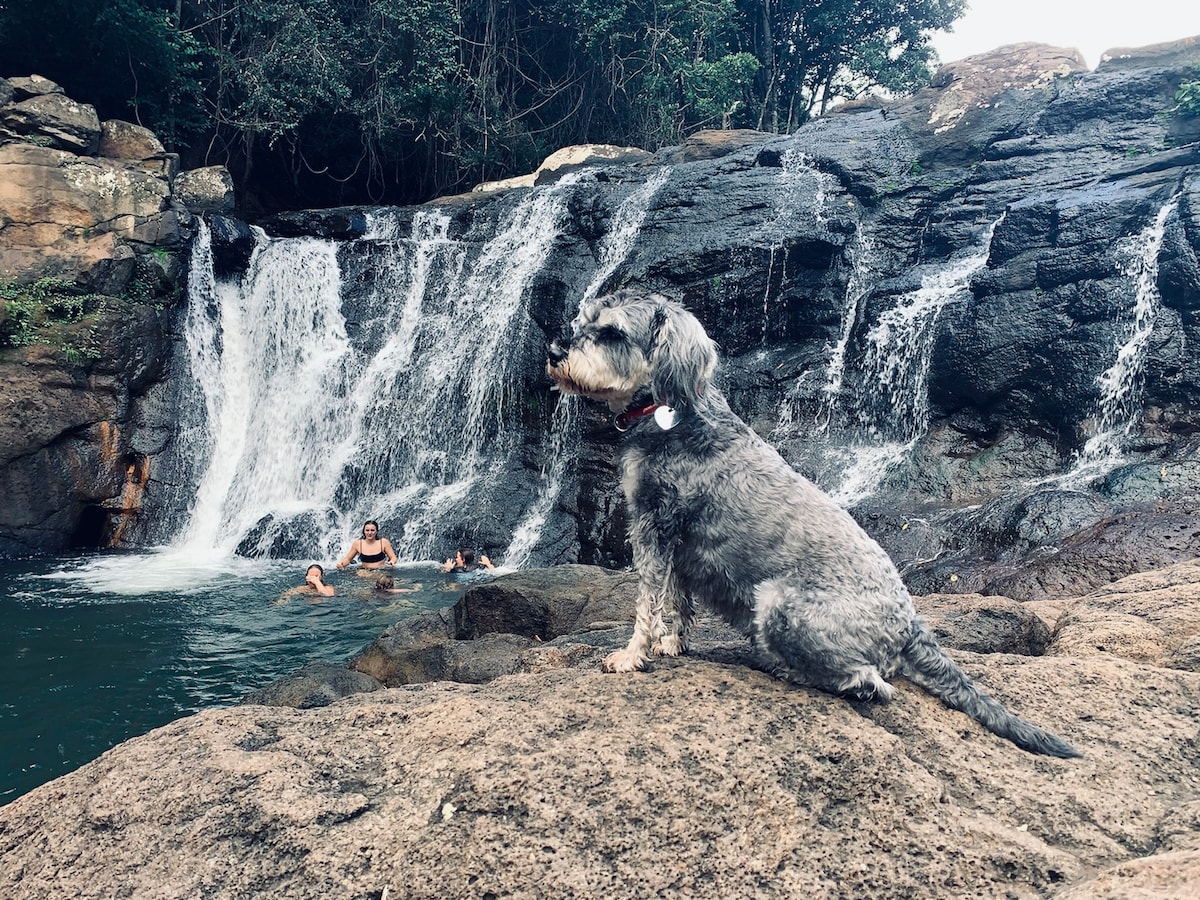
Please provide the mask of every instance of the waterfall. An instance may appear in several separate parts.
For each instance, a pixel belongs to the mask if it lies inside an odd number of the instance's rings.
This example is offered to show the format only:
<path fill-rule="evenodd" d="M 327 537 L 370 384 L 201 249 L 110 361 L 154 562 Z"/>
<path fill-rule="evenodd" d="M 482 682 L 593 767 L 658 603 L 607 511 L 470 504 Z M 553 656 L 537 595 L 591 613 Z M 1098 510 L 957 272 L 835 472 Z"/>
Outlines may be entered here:
<path fill-rule="evenodd" d="M 831 349 L 822 389 L 822 400 L 815 421 L 820 432 L 827 431 L 840 395 L 845 374 L 846 353 L 860 313 L 860 308 L 874 286 L 875 279 L 876 253 L 873 241 L 861 226 L 855 233 L 854 241 L 850 248 L 851 272 L 847 285 L 846 298 L 838 340 Z"/>
<path fill-rule="evenodd" d="M 970 280 L 987 262 L 993 234 L 1001 219 L 997 219 L 986 228 L 981 241 L 969 254 L 922 277 L 920 289 L 899 296 L 891 308 L 884 311 L 866 336 L 867 348 L 864 361 L 868 381 L 876 388 L 860 400 L 873 430 L 907 443 L 923 434 L 928 424 L 928 397 L 926 387 L 936 323 L 943 308 L 969 288 Z"/>
<path fill-rule="evenodd" d="M 852 247 L 852 270 L 847 286 L 842 325 L 837 342 L 832 347 L 817 400 L 815 423 L 822 440 L 808 450 L 807 466 L 816 473 L 816 478 L 838 503 L 851 508 L 874 493 L 892 468 L 904 458 L 928 428 L 928 376 L 937 321 L 943 309 L 968 291 L 972 277 L 987 263 L 993 235 L 1003 215 L 984 228 L 976 245 L 963 255 L 935 267 L 928 267 L 918 289 L 899 295 L 869 325 L 863 318 L 876 281 L 877 254 L 870 236 L 860 230 Z M 793 400 L 784 404 L 775 436 L 783 440 L 796 430 Z M 852 353 L 858 333 L 860 353 Z"/>
<path fill-rule="evenodd" d="M 1178 193 L 1162 206 L 1153 222 L 1139 233 L 1120 243 L 1116 250 L 1122 274 L 1130 279 L 1133 287 L 1133 308 L 1115 347 L 1115 362 L 1095 379 L 1100 393 L 1094 418 L 1096 425 L 1070 471 L 1057 480 L 1065 485 L 1081 486 L 1106 474 L 1122 462 L 1125 443 L 1135 428 L 1141 409 L 1141 400 L 1149 342 L 1161 305 L 1161 297 L 1158 288 L 1158 259 L 1168 219 L 1178 205 Z"/>
<path fill-rule="evenodd" d="M 513 413 L 521 401 L 521 348 L 533 338 L 528 307 L 530 283 L 546 261 L 566 215 L 566 194 L 576 179 L 569 176 L 550 188 L 531 191 L 510 207 L 493 234 L 474 242 L 449 238 L 450 218 L 439 211 L 418 211 L 407 239 L 385 212 L 372 215 L 366 237 L 347 245 L 313 238 L 263 239 L 241 281 L 214 279 L 206 229 L 195 246 L 185 327 L 191 385 L 182 403 L 180 453 L 195 471 L 194 498 L 179 544 L 199 551 L 335 559 L 367 518 L 378 519 L 402 559 L 441 558 L 446 522 L 473 523 L 485 518 L 496 479 L 521 468 L 515 456 L 523 441 Z"/>
<path fill-rule="evenodd" d="M 653 174 L 646 182 L 622 201 L 613 217 L 613 224 L 605 236 L 599 252 L 599 265 L 580 301 L 580 306 L 597 296 L 617 269 L 627 258 L 635 243 L 649 210 L 651 201 L 668 181 L 671 173 L 671 167 L 665 166 Z"/>
<path fill-rule="evenodd" d="M 866 335 L 866 349 L 862 363 L 864 375 L 863 386 L 856 400 L 857 412 L 868 439 L 850 447 L 853 458 L 837 488 L 830 492 L 838 502 L 850 507 L 874 493 L 892 467 L 906 457 L 928 427 L 928 395 L 927 384 L 937 320 L 945 307 L 968 291 L 972 277 L 987 263 L 995 230 L 1004 218 L 1003 214 L 985 228 L 978 243 L 967 254 L 923 276 L 920 289 L 900 295 L 890 309 L 884 310 Z"/>
<path fill-rule="evenodd" d="M 528 514 L 516 530 L 505 557 L 505 565 L 518 568 L 526 564 L 544 524 L 566 481 L 570 462 L 576 457 L 575 446 L 578 440 L 578 398 L 568 397 L 559 399 L 552 420 L 546 458 L 550 461 L 543 471 L 543 481 L 537 497 Z M 670 177 L 671 167 L 664 167 L 622 201 L 615 213 L 598 253 L 598 266 L 581 297 L 580 306 L 597 296 L 632 251 L 650 208 L 650 203 Z"/>
<path fill-rule="evenodd" d="M 775 215 L 762 225 L 762 233 L 769 242 L 769 253 L 763 300 L 761 343 L 766 344 L 768 324 L 771 320 L 770 308 L 772 285 L 777 280 L 781 282 L 787 275 L 783 267 L 776 278 L 776 255 L 782 256 L 781 267 L 786 265 L 785 247 L 788 239 L 802 230 L 798 224 L 802 216 L 809 215 L 821 225 L 826 221 L 825 210 L 830 185 L 837 183 L 833 177 L 814 168 L 806 154 L 795 147 L 788 147 L 781 156 L 780 186 L 774 197 Z"/>
<path fill-rule="evenodd" d="M 308 508 L 332 491 L 339 473 L 330 463 L 329 447 L 348 426 L 346 411 L 338 406 L 315 411 L 312 402 L 344 391 L 350 350 L 341 313 L 336 257 L 330 244 L 311 239 L 261 245 L 251 263 L 255 289 L 248 295 L 236 284 L 218 282 L 197 266 L 207 262 L 201 253 L 194 259 L 185 329 L 191 375 L 203 400 L 203 419 L 184 423 L 193 435 L 200 433 L 207 465 L 196 488 L 196 500 L 180 543 L 207 549 L 228 547 L 265 509 L 287 512 Z"/>

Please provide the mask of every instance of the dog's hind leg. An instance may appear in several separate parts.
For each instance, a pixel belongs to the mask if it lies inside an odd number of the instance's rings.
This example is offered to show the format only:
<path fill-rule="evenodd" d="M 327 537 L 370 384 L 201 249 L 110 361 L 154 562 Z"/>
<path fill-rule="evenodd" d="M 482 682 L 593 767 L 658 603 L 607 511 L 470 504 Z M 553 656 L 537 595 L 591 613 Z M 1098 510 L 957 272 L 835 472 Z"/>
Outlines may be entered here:
<path fill-rule="evenodd" d="M 886 681 L 876 661 L 887 638 L 864 624 L 851 629 L 848 619 L 836 613 L 840 601 L 817 588 L 800 588 L 784 579 L 761 583 L 756 590 L 755 634 L 761 667 L 774 675 L 797 685 L 817 688 L 832 694 L 864 700 L 889 701 L 895 689 Z"/>

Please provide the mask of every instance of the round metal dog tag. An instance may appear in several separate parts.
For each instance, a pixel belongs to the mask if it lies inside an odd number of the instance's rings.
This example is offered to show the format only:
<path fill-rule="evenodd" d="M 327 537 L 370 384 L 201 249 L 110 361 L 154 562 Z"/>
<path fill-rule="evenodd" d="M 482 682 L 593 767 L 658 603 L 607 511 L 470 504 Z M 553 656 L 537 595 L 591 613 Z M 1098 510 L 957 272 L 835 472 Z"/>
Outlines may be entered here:
<path fill-rule="evenodd" d="M 669 430 L 675 426 L 679 420 L 675 410 L 671 407 L 667 406 L 659 406 L 653 414 L 656 424 L 664 431 Z"/>

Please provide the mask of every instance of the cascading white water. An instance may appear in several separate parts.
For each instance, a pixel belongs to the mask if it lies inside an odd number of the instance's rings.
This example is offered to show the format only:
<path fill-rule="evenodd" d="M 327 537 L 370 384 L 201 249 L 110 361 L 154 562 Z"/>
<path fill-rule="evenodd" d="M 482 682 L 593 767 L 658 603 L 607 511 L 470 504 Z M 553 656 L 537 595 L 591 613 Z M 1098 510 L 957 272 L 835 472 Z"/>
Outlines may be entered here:
<path fill-rule="evenodd" d="M 667 165 L 653 174 L 646 182 L 622 201 L 612 218 L 612 224 L 603 241 L 599 253 L 599 266 L 580 299 L 580 307 L 595 297 L 628 256 L 636 241 L 649 210 L 652 200 L 669 180 L 672 169 Z"/>
<path fill-rule="evenodd" d="M 823 436 L 807 463 L 817 474 L 822 487 L 840 504 L 851 508 L 874 493 L 892 468 L 906 456 L 928 427 L 927 379 L 931 361 L 932 339 L 941 310 L 968 291 L 971 279 L 987 262 L 993 235 L 1003 216 L 986 227 L 972 251 L 926 273 L 918 289 L 901 295 L 864 331 L 862 353 L 856 358 L 850 354 L 854 334 L 859 331 L 866 301 L 874 289 L 876 260 L 870 236 L 861 231 L 854 244 L 853 271 L 848 281 L 842 327 L 837 343 L 831 347 L 816 415 L 817 431 Z M 797 427 L 790 404 L 785 404 L 775 436 L 784 438 Z"/>
<path fill-rule="evenodd" d="M 794 147 L 788 147 L 781 156 L 780 187 L 774 196 L 775 215 L 762 224 L 761 233 L 769 242 L 769 255 L 764 290 L 761 341 L 766 344 L 768 325 L 771 319 L 770 307 L 772 287 L 776 282 L 776 260 L 778 256 L 785 260 L 784 249 L 788 238 L 802 230 L 799 226 L 801 217 L 810 216 L 819 223 L 825 223 L 825 207 L 830 185 L 835 183 L 834 177 L 821 172 L 814 167 L 805 153 Z M 778 278 L 786 277 L 786 271 L 781 271 Z"/>
<path fill-rule="evenodd" d="M 987 226 L 975 247 L 966 255 L 922 277 L 921 288 L 899 296 L 893 306 L 882 313 L 866 335 L 866 350 L 862 363 L 865 379 L 856 401 L 857 413 L 866 433 L 850 445 L 853 461 L 845 470 L 840 484 L 830 494 L 844 506 L 856 505 L 876 491 L 891 468 L 906 457 L 928 427 L 928 378 L 936 323 L 945 307 L 968 291 L 972 277 L 987 264 L 994 232 L 1003 220 L 1003 214 Z"/>
<path fill-rule="evenodd" d="M 196 421 L 184 424 L 196 437 L 184 452 L 199 452 L 205 461 L 181 543 L 198 550 L 269 555 L 279 543 L 298 533 L 307 555 L 330 558 L 337 556 L 367 517 L 392 521 L 391 542 L 405 559 L 429 558 L 442 552 L 436 525 L 452 512 L 469 519 L 474 500 L 487 491 L 491 477 L 509 468 L 520 442 L 509 410 L 518 392 L 515 349 L 525 340 L 529 282 L 544 264 L 564 218 L 569 177 L 553 187 L 528 193 L 473 256 L 465 242 L 448 238 L 449 218 L 440 212 L 419 212 L 412 223 L 412 237 L 397 241 L 387 217 L 377 217 L 359 245 L 379 267 L 355 309 L 344 295 L 337 244 L 317 239 L 264 240 L 241 283 L 215 281 L 203 239 L 196 248 L 187 319 L 187 339 L 196 394 Z"/>
<path fill-rule="evenodd" d="M 841 393 L 845 372 L 847 350 L 860 314 L 860 307 L 874 286 L 876 255 L 872 239 L 861 226 L 856 232 L 850 251 L 852 266 L 846 289 L 846 301 L 842 317 L 842 326 L 837 341 L 831 349 L 822 389 L 822 401 L 816 417 L 816 424 L 820 432 L 827 431 Z"/>
<path fill-rule="evenodd" d="M 1160 252 L 1168 219 L 1178 206 L 1178 195 L 1174 195 L 1159 211 L 1154 221 L 1138 234 L 1119 244 L 1116 249 L 1122 273 L 1131 279 L 1135 302 L 1122 336 L 1116 346 L 1116 358 L 1112 366 L 1096 378 L 1100 393 L 1096 411 L 1094 432 L 1067 473 L 1055 480 L 1065 486 L 1082 486 L 1108 473 L 1122 462 L 1125 443 L 1135 428 L 1140 411 L 1148 344 L 1161 306 L 1161 298 L 1157 285 Z"/>
<path fill-rule="evenodd" d="M 578 439 L 578 397 L 565 397 L 559 399 L 552 421 L 547 457 L 549 463 L 544 470 L 542 487 L 530 511 L 516 530 L 505 557 L 505 565 L 518 568 L 526 564 L 552 507 L 557 500 L 565 483 L 569 464 L 574 457 L 573 445 Z M 669 180 L 671 169 L 665 166 L 621 202 L 612 219 L 612 225 L 601 244 L 598 267 L 581 297 L 580 306 L 596 297 L 633 249 L 654 197 Z"/>
<path fill-rule="evenodd" d="M 207 467 L 196 488 L 196 500 L 179 543 L 198 549 L 231 550 L 245 530 L 266 511 L 284 515 L 315 507 L 332 491 L 339 475 L 329 453 L 349 425 L 347 410 L 339 406 L 322 408 L 322 399 L 345 392 L 351 353 L 340 308 L 339 280 L 335 253 L 328 243 L 305 239 L 265 244 L 255 255 L 249 272 L 255 288 L 248 293 L 238 285 L 218 282 L 202 271 L 189 290 L 190 299 L 185 328 L 192 375 L 204 400 Z"/>

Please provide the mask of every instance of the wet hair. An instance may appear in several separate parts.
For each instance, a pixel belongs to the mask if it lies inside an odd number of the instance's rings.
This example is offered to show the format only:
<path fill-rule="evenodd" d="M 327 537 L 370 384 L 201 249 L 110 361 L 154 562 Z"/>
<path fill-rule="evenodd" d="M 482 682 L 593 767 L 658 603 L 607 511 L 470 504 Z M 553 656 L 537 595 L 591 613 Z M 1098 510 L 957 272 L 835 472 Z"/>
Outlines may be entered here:
<path fill-rule="evenodd" d="M 473 548 L 459 548 L 458 553 L 462 556 L 463 565 L 468 568 L 474 565 L 475 561 L 475 552 Z"/>
<path fill-rule="evenodd" d="M 305 577 L 307 578 L 309 572 L 315 567 L 323 581 L 324 571 L 322 566 L 314 563 L 307 567 L 305 571 Z"/>
<path fill-rule="evenodd" d="M 377 521 L 373 520 L 368 520 L 363 524 L 362 537 L 364 538 L 366 537 L 365 532 L 367 526 L 371 525 L 375 526 L 376 530 L 376 538 L 379 534 L 379 526 Z"/>
<path fill-rule="evenodd" d="M 392 576 L 387 574 L 381 576 L 374 582 L 374 590 L 379 591 L 385 591 L 393 589 L 394 585 L 394 580 Z"/>

